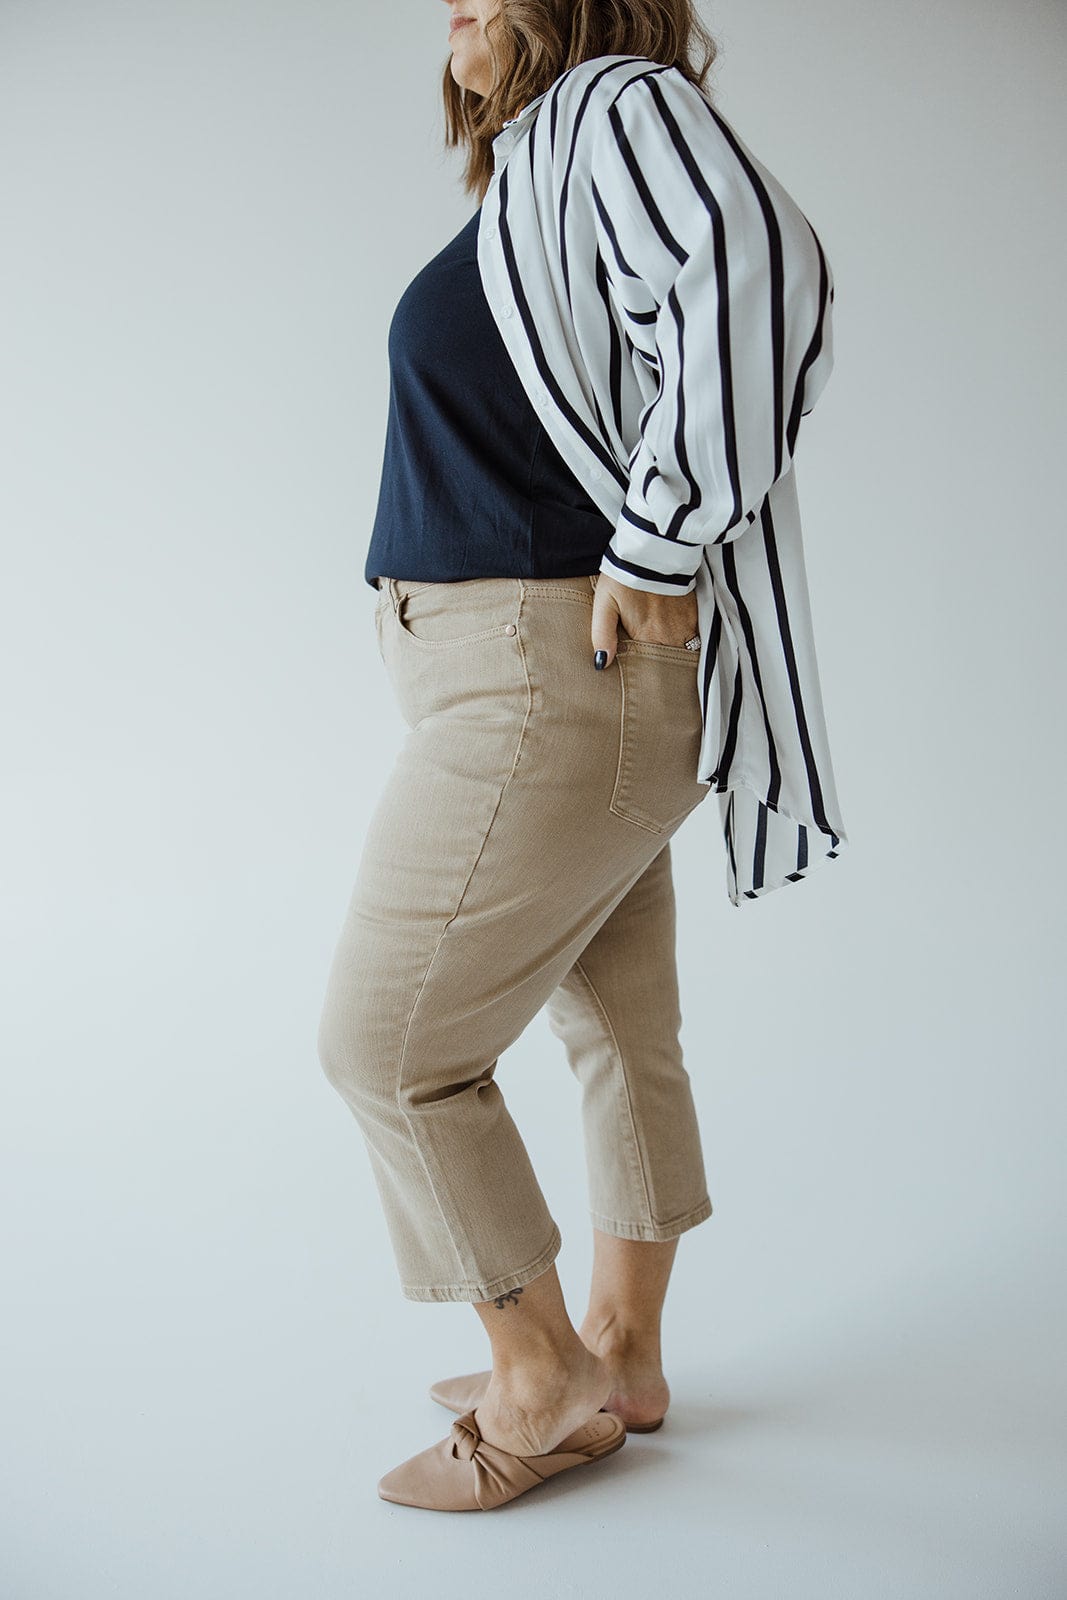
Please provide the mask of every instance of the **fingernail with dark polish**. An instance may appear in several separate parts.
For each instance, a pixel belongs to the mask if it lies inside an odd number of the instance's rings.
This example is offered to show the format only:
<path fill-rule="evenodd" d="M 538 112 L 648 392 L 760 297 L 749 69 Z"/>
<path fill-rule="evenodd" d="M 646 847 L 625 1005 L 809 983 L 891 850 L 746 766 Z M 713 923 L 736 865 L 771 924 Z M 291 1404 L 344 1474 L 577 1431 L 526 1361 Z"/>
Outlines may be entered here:
<path fill-rule="evenodd" d="M 594 665 L 596 670 L 601 670 L 606 666 L 607 660 L 607 652 L 603 649 L 595 651 L 594 660 Z"/>

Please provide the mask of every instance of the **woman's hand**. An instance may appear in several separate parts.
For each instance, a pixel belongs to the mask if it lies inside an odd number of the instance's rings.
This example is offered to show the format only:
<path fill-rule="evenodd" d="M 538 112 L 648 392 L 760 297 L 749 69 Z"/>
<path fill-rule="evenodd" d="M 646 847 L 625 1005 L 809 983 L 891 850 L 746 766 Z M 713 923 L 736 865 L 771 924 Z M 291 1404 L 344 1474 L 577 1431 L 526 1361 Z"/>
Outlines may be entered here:
<path fill-rule="evenodd" d="M 614 660 L 620 624 L 624 635 L 633 639 L 681 646 L 698 633 L 698 608 L 695 589 L 678 596 L 635 590 L 600 572 L 594 591 L 591 637 L 595 664 L 604 668 Z M 604 652 L 603 659 L 598 661 L 598 652 Z"/>

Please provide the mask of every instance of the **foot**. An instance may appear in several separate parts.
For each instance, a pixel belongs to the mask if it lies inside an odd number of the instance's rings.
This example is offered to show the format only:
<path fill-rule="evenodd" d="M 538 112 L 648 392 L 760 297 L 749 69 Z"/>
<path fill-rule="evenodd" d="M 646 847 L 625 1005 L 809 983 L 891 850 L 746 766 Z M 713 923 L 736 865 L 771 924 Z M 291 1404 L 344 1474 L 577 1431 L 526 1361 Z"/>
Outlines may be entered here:
<path fill-rule="evenodd" d="M 616 1415 L 635 1431 L 649 1431 L 662 1421 L 670 1402 L 670 1390 L 664 1375 L 658 1337 L 643 1339 L 633 1335 L 623 1336 L 595 1333 L 587 1325 L 578 1331 L 585 1345 L 601 1359 L 611 1376 L 611 1391 L 602 1408 Z"/>
<path fill-rule="evenodd" d="M 595 1353 L 586 1348 L 568 1363 L 546 1357 L 543 1362 L 525 1365 L 517 1374 L 492 1373 L 483 1396 L 476 1407 L 475 1418 L 482 1438 L 498 1448 L 517 1455 L 540 1455 L 553 1449 L 563 1438 L 595 1416 L 611 1396 L 615 1381 L 607 1364 Z"/>

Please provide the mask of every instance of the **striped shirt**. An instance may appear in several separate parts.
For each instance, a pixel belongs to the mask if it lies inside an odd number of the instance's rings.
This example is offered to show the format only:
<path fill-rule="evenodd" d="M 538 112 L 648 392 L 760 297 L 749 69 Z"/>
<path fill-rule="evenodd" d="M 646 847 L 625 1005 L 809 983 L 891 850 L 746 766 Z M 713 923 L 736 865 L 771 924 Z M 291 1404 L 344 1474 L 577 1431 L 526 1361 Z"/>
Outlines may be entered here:
<path fill-rule="evenodd" d="M 793 463 L 800 418 L 812 409 L 831 372 L 833 277 L 824 251 L 806 216 L 700 89 L 675 68 L 631 55 L 604 55 L 570 67 L 504 127 L 493 141 L 494 171 L 480 211 L 478 262 L 486 297 L 512 361 L 555 446 L 614 527 L 599 570 L 629 587 L 668 595 L 696 590 L 701 648 L 698 676 L 703 726 L 697 778 L 719 794 L 729 899 L 735 905 L 798 879 L 847 844 L 838 806 L 816 662 Z"/>

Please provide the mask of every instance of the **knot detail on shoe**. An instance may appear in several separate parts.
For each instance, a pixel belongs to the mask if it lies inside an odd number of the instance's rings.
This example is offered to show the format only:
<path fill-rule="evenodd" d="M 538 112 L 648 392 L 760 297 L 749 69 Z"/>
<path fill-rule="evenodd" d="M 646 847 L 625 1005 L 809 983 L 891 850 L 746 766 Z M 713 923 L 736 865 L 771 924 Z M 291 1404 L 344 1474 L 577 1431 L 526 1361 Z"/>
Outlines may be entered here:
<path fill-rule="evenodd" d="M 473 1412 L 470 1411 L 457 1418 L 451 1426 L 453 1441 L 453 1455 L 458 1459 L 471 1461 L 482 1439 Z"/>
<path fill-rule="evenodd" d="M 473 1492 L 479 1508 L 489 1509 L 515 1497 L 519 1493 L 543 1481 L 543 1476 L 530 1466 L 528 1460 L 493 1445 L 482 1437 L 472 1409 L 457 1418 L 451 1426 L 451 1448 L 454 1459 L 470 1462 L 474 1477 Z"/>
<path fill-rule="evenodd" d="M 383 1499 L 397 1503 L 453 1511 L 495 1508 L 570 1468 L 588 1464 L 616 1451 L 626 1440 L 626 1427 L 619 1419 L 600 1412 L 558 1442 L 552 1450 L 532 1457 L 513 1454 L 484 1440 L 472 1407 L 455 1418 L 449 1434 L 436 1444 L 411 1457 L 379 1480 L 378 1493 Z"/>

